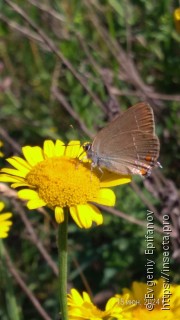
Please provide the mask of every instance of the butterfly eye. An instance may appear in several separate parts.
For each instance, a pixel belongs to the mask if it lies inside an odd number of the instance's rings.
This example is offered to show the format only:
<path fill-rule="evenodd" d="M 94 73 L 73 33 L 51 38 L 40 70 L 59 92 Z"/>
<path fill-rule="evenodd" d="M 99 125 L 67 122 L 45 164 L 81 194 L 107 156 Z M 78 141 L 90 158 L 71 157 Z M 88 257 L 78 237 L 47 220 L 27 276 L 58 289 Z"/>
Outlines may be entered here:
<path fill-rule="evenodd" d="M 92 144 L 90 143 L 85 143 L 87 144 L 83 145 L 83 148 L 85 152 L 89 151 L 91 148 Z"/>

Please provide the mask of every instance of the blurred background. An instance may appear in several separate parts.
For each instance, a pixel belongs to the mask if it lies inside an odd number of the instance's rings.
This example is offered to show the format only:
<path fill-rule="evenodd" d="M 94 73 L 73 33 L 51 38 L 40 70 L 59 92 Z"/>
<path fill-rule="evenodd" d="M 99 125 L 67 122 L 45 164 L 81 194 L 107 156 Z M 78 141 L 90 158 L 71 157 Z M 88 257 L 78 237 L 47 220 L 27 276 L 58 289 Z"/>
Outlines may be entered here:
<path fill-rule="evenodd" d="M 5 0 L 0 3 L 0 138 L 4 144 L 2 150 L 6 158 L 20 153 L 21 147 L 27 145 L 37 145 L 42 146 L 45 139 L 61 139 L 66 143 L 71 140 L 91 141 L 97 132 L 118 114 L 134 104 L 143 101 L 149 102 L 155 113 L 156 131 L 161 143 L 160 160 L 163 168 L 154 170 L 149 178 L 134 177 L 132 183 L 114 188 L 117 198 L 115 210 L 103 210 L 104 225 L 81 231 L 72 221 L 69 225 L 69 287 L 74 287 L 80 291 L 84 290 L 93 296 L 96 303 L 103 306 L 107 299 L 115 293 L 120 293 L 123 287 L 130 287 L 132 281 L 146 281 L 145 263 L 146 259 L 144 252 L 146 245 L 145 240 L 147 210 L 153 211 L 155 218 L 155 230 L 154 241 L 156 248 L 153 258 L 156 263 L 154 277 L 158 279 L 162 268 L 162 216 L 169 213 L 171 223 L 170 282 L 179 283 L 180 279 L 179 267 L 180 257 L 180 226 L 179 193 L 180 177 L 179 172 L 180 152 L 180 38 L 178 21 L 174 22 L 174 10 L 179 6 L 178 1 L 112 0 L 97 1 L 93 0 L 54 1 L 22 0 L 13 1 Z M 5 201 L 7 211 L 13 212 L 13 226 L 8 239 L 4 241 L 7 252 L 6 257 L 1 264 L 0 297 L 0 316 L 1 320 L 32 319 L 58 319 L 57 284 L 57 258 L 56 235 L 57 227 L 47 209 L 28 211 L 24 205 L 16 199 L 16 195 L 10 189 L 1 187 L 1 201 Z M 6 166 L 5 158 L 1 158 L 0 167 Z M 34 303 L 34 299 L 39 302 L 40 307 Z"/>

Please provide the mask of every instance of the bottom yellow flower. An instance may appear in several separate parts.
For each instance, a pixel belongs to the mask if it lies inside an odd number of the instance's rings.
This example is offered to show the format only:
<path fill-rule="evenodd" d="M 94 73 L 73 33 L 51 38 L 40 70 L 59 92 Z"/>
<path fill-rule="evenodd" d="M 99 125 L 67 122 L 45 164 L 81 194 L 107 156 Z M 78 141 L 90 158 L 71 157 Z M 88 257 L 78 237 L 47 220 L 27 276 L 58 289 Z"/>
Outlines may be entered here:
<path fill-rule="evenodd" d="M 130 309 L 127 309 L 126 315 L 131 318 L 128 319 L 137 320 L 180 320 L 180 285 L 176 285 L 170 284 L 166 282 L 162 278 L 154 281 L 149 281 L 149 283 L 133 282 L 131 290 L 127 289 L 123 289 L 123 295 L 116 295 L 119 300 L 120 305 L 126 306 L 130 304 L 134 306 Z M 149 293 L 149 298 L 147 297 Z"/>
<path fill-rule="evenodd" d="M 8 212 L 6 213 L 0 213 L 0 234 L 0 238 L 4 238 L 8 237 L 8 233 L 12 224 L 12 223 L 13 222 L 8 219 L 12 217 L 12 213 Z M 0 212 L 4 209 L 4 203 L 2 202 L 0 202 Z"/>
<path fill-rule="evenodd" d="M 122 309 L 120 306 L 116 297 L 112 297 L 107 303 L 105 307 L 105 310 L 103 311 L 97 308 L 92 302 L 89 296 L 85 291 L 82 296 L 79 294 L 77 290 L 73 289 L 72 288 L 71 292 L 72 293 L 68 295 L 68 309 L 69 319 L 72 320 L 82 320 L 86 319 L 91 320 L 111 320 L 118 319 L 123 320 Z"/>
<path fill-rule="evenodd" d="M 152 282 L 150 288 L 147 283 L 133 282 L 131 289 L 123 289 L 123 294 L 118 294 L 108 300 L 104 311 L 102 311 L 93 304 L 88 294 L 84 291 L 82 296 L 74 289 L 71 290 L 71 294 L 68 294 L 68 306 L 69 320 L 119 320 L 117 319 L 126 320 L 180 320 L 180 285 L 169 284 L 162 279 L 153 281 Z M 152 299 L 146 297 L 149 292 L 148 289 L 151 289 Z"/>

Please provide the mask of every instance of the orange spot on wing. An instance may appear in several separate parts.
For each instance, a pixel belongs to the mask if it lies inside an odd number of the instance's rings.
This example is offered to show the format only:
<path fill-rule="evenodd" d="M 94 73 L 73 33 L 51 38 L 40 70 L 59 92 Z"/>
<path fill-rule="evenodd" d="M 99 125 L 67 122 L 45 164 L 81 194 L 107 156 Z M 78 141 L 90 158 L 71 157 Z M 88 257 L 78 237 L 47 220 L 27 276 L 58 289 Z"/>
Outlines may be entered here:
<path fill-rule="evenodd" d="M 153 160 L 154 159 L 150 156 L 148 154 L 145 158 L 146 161 L 148 162 L 152 162 Z"/>
<path fill-rule="evenodd" d="M 141 175 L 144 175 L 142 176 L 147 175 L 147 170 L 145 169 L 141 169 L 140 171 Z"/>

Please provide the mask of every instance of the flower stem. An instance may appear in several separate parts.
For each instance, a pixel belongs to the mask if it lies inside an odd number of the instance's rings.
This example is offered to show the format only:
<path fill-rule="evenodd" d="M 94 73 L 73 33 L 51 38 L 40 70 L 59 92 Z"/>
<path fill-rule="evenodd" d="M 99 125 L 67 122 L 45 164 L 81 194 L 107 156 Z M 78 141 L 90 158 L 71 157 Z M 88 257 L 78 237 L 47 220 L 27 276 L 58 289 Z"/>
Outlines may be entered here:
<path fill-rule="evenodd" d="M 67 208 L 64 211 L 64 222 L 59 224 L 58 237 L 58 241 L 59 261 L 59 295 L 60 303 L 61 319 L 64 320 L 68 320 L 67 299 L 67 238 L 68 220 L 68 216 L 69 212 Z"/>

